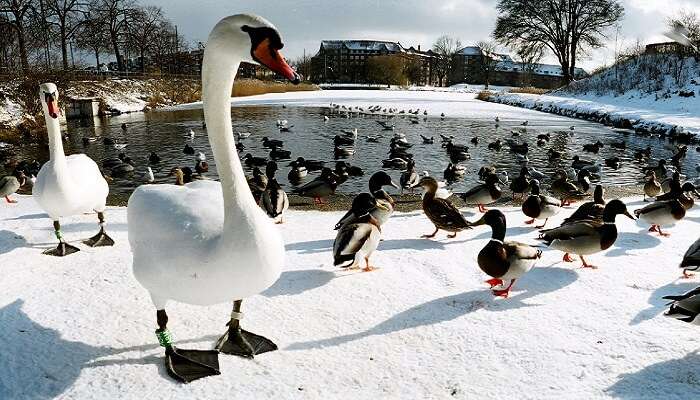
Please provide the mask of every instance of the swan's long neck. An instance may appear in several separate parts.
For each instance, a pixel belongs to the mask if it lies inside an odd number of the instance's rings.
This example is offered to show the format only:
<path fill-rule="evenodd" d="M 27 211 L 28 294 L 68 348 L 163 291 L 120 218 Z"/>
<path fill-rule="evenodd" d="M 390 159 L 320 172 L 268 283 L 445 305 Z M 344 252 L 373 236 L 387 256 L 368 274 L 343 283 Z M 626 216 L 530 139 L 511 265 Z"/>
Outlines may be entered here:
<path fill-rule="evenodd" d="M 48 116 L 45 118 L 46 122 L 46 126 L 48 134 L 50 159 L 55 166 L 60 166 L 65 165 L 66 162 L 61 133 L 58 119 Z"/>
<path fill-rule="evenodd" d="M 232 48 L 231 39 L 227 39 L 224 35 L 211 35 L 208 41 L 203 60 L 202 75 L 202 95 L 205 120 L 211 147 L 216 161 L 216 165 L 222 188 L 225 212 L 224 231 L 240 222 L 240 213 L 231 211 L 235 210 L 255 208 L 256 204 L 249 189 L 240 160 L 236 152 L 231 121 L 231 105 L 230 101 L 233 84 L 241 59 Z"/>

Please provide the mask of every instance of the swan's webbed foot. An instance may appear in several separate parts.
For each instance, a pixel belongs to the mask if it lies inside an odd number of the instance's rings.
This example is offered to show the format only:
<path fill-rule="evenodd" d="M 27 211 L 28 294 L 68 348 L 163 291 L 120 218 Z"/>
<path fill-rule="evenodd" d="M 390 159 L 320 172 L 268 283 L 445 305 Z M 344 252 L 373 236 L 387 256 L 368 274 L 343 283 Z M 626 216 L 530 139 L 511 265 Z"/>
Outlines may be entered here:
<path fill-rule="evenodd" d="M 220 371 L 218 359 L 218 352 L 215 350 L 189 350 L 179 349 L 171 346 L 166 348 L 165 366 L 168 373 L 171 377 L 181 382 L 186 383 L 199 379 L 215 375 L 220 375 Z"/>
<path fill-rule="evenodd" d="M 46 250 L 42 254 L 60 257 L 66 256 L 80 251 L 77 247 L 71 245 L 65 242 L 61 241 L 56 248 Z"/>
<path fill-rule="evenodd" d="M 88 239 L 83 241 L 83 243 L 91 247 L 114 246 L 114 240 L 107 235 L 103 227 L 101 227 L 99 232 L 94 236 Z"/>
<path fill-rule="evenodd" d="M 239 328 L 234 329 L 229 329 L 218 341 L 215 348 L 222 353 L 249 358 L 254 358 L 255 355 L 277 350 L 278 348 L 276 344 L 270 340 L 264 337 L 244 330 Z"/>

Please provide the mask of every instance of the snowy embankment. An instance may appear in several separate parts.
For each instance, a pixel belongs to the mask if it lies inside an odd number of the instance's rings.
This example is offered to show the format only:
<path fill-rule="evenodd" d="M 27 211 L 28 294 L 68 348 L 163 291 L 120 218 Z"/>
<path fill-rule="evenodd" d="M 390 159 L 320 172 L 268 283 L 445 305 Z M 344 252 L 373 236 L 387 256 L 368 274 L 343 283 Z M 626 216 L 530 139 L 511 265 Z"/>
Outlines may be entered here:
<path fill-rule="evenodd" d="M 284 105 L 291 106 L 318 107 L 328 107 L 330 103 L 340 104 L 350 107 L 356 106 L 365 108 L 375 105 L 405 109 L 418 108 L 429 111 L 429 117 L 438 117 L 443 113 L 449 118 L 487 119 L 492 120 L 497 116 L 502 120 L 512 120 L 521 121 L 528 118 L 538 119 L 555 125 L 559 124 L 563 126 L 567 121 L 559 117 L 528 110 L 476 100 L 476 92 L 450 91 L 446 92 L 407 90 L 325 90 L 325 91 L 274 93 L 254 96 L 231 98 L 232 106 Z M 202 102 L 196 102 L 163 109 L 163 111 L 169 111 L 181 109 L 202 109 Z"/>
<path fill-rule="evenodd" d="M 696 136 L 700 131 L 700 64 L 692 57 L 683 58 L 670 54 L 640 54 L 632 57 L 602 72 L 546 95 L 502 93 L 492 95 L 490 101 L 599 122 L 622 128 L 632 128 L 648 132 L 673 134 L 688 133 Z"/>
<path fill-rule="evenodd" d="M 286 266 L 277 284 L 244 302 L 244 327 L 275 340 L 281 350 L 248 360 L 221 355 L 221 375 L 182 385 L 167 377 L 155 335 L 155 313 L 147 293 L 132 277 L 125 208 L 110 208 L 107 213 L 109 234 L 117 241 L 113 248 L 88 248 L 78 243 L 81 251 L 65 258 L 51 258 L 40 253 L 54 243 L 51 222 L 29 196 L 17 196 L 19 204 L 0 206 L 0 269 L 0 399 L 68 398 L 173 399 L 391 398 L 592 399 L 600 398 L 657 399 L 691 399 L 700 397 L 700 335 L 697 327 L 663 317 L 664 295 L 684 292 L 700 284 L 700 279 L 680 280 L 677 265 L 684 251 L 696 238 L 700 213 L 697 209 L 670 231 L 672 238 L 651 237 L 643 226 L 619 216 L 620 239 L 609 251 L 589 258 L 600 270 L 577 270 L 578 264 L 560 263 L 562 253 L 546 250 L 537 267 L 516 283 L 510 299 L 494 298 L 483 282 L 487 277 L 477 268 L 476 255 L 492 235 L 487 226 L 462 233 L 455 239 L 446 239 L 442 232 L 435 241 L 418 238 L 433 229 L 421 212 L 394 215 L 382 230 L 384 239 L 371 261 L 381 269 L 370 273 L 355 273 L 331 267 L 332 226 L 343 213 L 291 212 L 282 227 L 287 249 Z M 169 304 L 170 329 L 180 347 L 209 349 L 224 330 L 231 304 L 202 307 Z M 91 236 L 98 229 L 94 214 L 62 220 L 65 237 L 73 243 Z M 504 208 L 509 223 L 508 238 L 535 244 L 536 231 L 522 223 L 526 219 L 516 208 Z M 631 210 L 642 205 L 640 199 L 628 199 Z M 549 222 L 556 225 L 570 210 Z"/>

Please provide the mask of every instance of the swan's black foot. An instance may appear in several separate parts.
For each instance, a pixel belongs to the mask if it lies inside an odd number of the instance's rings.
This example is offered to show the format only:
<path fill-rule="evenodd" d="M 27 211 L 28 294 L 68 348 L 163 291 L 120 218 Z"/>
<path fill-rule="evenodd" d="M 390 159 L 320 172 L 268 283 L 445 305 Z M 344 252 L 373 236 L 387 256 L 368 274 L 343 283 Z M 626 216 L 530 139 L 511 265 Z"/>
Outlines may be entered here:
<path fill-rule="evenodd" d="M 252 358 L 256 355 L 277 350 L 278 348 L 276 344 L 270 340 L 262 336 L 238 328 L 234 330 L 229 329 L 218 341 L 215 348 L 222 353 L 240 356 L 248 358 Z"/>
<path fill-rule="evenodd" d="M 109 237 L 106 233 L 102 227 L 99 232 L 94 236 L 82 242 L 90 247 L 113 246 L 115 241 Z"/>
<path fill-rule="evenodd" d="M 77 247 L 71 245 L 65 242 L 59 242 L 58 246 L 53 249 L 49 249 L 43 252 L 43 254 L 48 255 L 60 257 L 66 256 L 80 251 Z"/>
<path fill-rule="evenodd" d="M 168 374 L 175 379 L 184 383 L 188 383 L 198 379 L 220 374 L 218 358 L 218 352 L 214 350 L 188 350 L 178 349 L 174 347 L 168 347 L 166 350 L 165 364 Z"/>

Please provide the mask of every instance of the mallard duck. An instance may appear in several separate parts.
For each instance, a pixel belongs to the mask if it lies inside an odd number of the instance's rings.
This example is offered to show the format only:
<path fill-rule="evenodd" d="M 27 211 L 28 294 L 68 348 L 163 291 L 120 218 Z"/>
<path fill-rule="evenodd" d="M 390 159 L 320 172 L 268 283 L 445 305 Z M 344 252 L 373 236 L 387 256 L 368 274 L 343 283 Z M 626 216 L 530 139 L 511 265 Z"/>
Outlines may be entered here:
<path fill-rule="evenodd" d="M 487 147 L 491 150 L 500 151 L 502 148 L 502 143 L 500 139 L 499 139 L 494 142 L 489 143 Z"/>
<path fill-rule="evenodd" d="M 408 161 L 402 158 L 394 157 L 396 158 L 392 158 L 388 159 L 382 161 L 383 167 L 388 168 L 405 169 L 408 165 Z"/>
<path fill-rule="evenodd" d="M 355 149 L 351 147 L 341 147 L 337 146 L 335 147 L 334 148 L 334 155 L 336 159 L 339 158 L 348 157 L 354 154 L 355 153 Z"/>
<path fill-rule="evenodd" d="M 304 178 L 308 175 L 308 171 L 306 167 L 297 163 L 297 161 L 293 161 L 291 164 L 292 168 L 288 174 L 288 179 L 292 184 L 296 184 L 300 182 Z"/>
<path fill-rule="evenodd" d="M 256 166 L 258 167 L 267 165 L 268 160 L 264 158 L 251 156 L 253 155 L 249 153 L 248 153 L 243 157 L 245 165 L 249 167 Z"/>
<path fill-rule="evenodd" d="M 494 295 L 507 298 L 516 280 L 532 269 L 537 259 L 541 257 L 542 251 L 526 244 L 510 241 L 505 241 L 506 227 L 506 217 L 500 210 L 489 210 L 472 226 L 489 225 L 492 229 L 492 238 L 479 253 L 477 259 L 480 269 L 493 278 L 485 282 L 493 288 L 497 286 L 504 286 L 504 281 L 511 281 L 504 289 L 493 290 Z"/>
<path fill-rule="evenodd" d="M 291 151 L 280 149 L 276 147 L 273 147 L 270 152 L 269 155 L 271 159 L 275 160 L 279 160 L 290 159 L 291 157 Z"/>
<path fill-rule="evenodd" d="M 281 187 L 274 177 L 270 178 L 266 187 L 262 194 L 262 202 L 263 208 L 269 217 L 276 221 L 275 223 L 280 224 L 284 223 L 284 214 L 287 210 L 289 206 L 288 198 L 286 192 Z"/>
<path fill-rule="evenodd" d="M 533 219 L 525 222 L 527 225 L 534 224 L 537 219 L 545 219 L 544 223 L 540 226 L 536 226 L 537 229 L 543 228 L 546 224 L 549 218 L 557 214 L 561 208 L 561 201 L 552 197 L 546 196 L 540 194 L 540 184 L 538 180 L 533 180 L 531 183 L 531 194 L 523 203 L 521 208 L 524 214 Z"/>
<path fill-rule="evenodd" d="M 366 260 L 363 270 L 367 272 L 374 269 L 369 263 L 369 258 L 376 249 L 380 239 L 381 231 L 379 223 L 372 215 L 372 211 L 382 206 L 377 204 L 375 198 L 368 193 L 362 193 L 353 200 L 352 206 L 350 212 L 359 217 L 354 222 L 343 225 L 338 231 L 333 245 L 334 265 L 343 268 L 359 268 L 362 259 Z"/>
<path fill-rule="evenodd" d="M 350 164 L 345 161 L 340 161 L 336 162 L 336 171 L 341 165 L 348 176 L 358 177 L 360 176 L 364 176 L 364 170 L 361 168 Z"/>
<path fill-rule="evenodd" d="M 666 179 L 664 178 L 668 176 L 668 172 L 667 161 L 664 159 L 660 159 L 657 164 L 656 166 L 646 167 L 643 170 L 646 172 L 651 170 L 652 171 L 661 179 Z"/>
<path fill-rule="evenodd" d="M 583 150 L 589 152 L 594 153 L 598 153 L 601 148 L 604 147 L 603 143 L 599 141 L 595 142 L 597 143 L 588 144 L 584 144 L 583 146 Z"/>
<path fill-rule="evenodd" d="M 666 316 L 674 318 L 684 322 L 700 325 L 700 318 L 697 317 L 700 315 L 700 286 L 682 295 L 670 296 L 665 296 L 662 298 L 671 301 L 669 310 L 664 314 Z"/>
<path fill-rule="evenodd" d="M 500 199 L 502 192 L 498 184 L 499 180 L 498 176 L 493 174 L 488 174 L 485 178 L 485 183 L 476 186 L 460 196 L 466 204 L 477 204 L 480 212 L 484 213 L 487 211 L 484 205 L 492 203 Z"/>
<path fill-rule="evenodd" d="M 573 253 L 579 255 L 584 268 L 596 268 L 587 263 L 583 256 L 594 254 L 609 248 L 614 244 L 617 238 L 617 229 L 615 223 L 616 215 L 624 215 L 634 220 L 634 218 L 628 211 L 625 205 L 622 201 L 616 199 L 609 202 L 605 207 L 603 214 L 603 224 L 599 225 L 586 221 L 582 221 L 565 225 L 543 232 L 540 238 L 548 247 L 565 252 L 564 261 L 569 262 L 573 261 L 568 253 Z"/>
<path fill-rule="evenodd" d="M 700 239 L 699 239 L 690 246 L 684 255 L 682 262 L 681 260 L 680 268 L 683 269 L 683 278 L 687 279 L 693 276 L 693 274 L 689 274 L 688 271 L 698 271 L 700 268 Z"/>
<path fill-rule="evenodd" d="M 577 180 L 576 184 L 582 192 L 586 193 L 590 190 L 591 184 L 591 174 L 588 170 L 584 169 L 582 169 L 578 171 L 577 176 Z"/>
<path fill-rule="evenodd" d="M 23 171 L 16 171 L 15 175 L 10 175 L 0 178 L 0 197 L 4 197 L 7 203 L 17 203 L 17 200 L 13 200 L 8 197 L 13 194 L 22 186 L 26 183 L 26 177 Z"/>
<path fill-rule="evenodd" d="M 426 191 L 421 204 L 426 215 L 435 226 L 435 231 L 431 234 L 423 235 L 424 238 L 433 238 L 440 229 L 453 233 L 447 237 L 454 238 L 460 231 L 471 228 L 469 223 L 458 209 L 448 200 L 436 197 L 436 193 L 438 189 L 438 182 L 433 178 L 428 176 L 421 179 L 418 184 Z"/>
<path fill-rule="evenodd" d="M 194 155 L 195 153 L 195 151 L 193 147 L 188 144 L 185 144 L 185 146 L 183 149 L 183 153 L 187 155 Z"/>
<path fill-rule="evenodd" d="M 355 139 L 354 138 L 336 135 L 334 138 L 334 145 L 337 146 L 347 146 L 354 145 L 355 141 Z"/>
<path fill-rule="evenodd" d="M 676 199 L 683 193 L 682 188 L 680 176 L 679 172 L 674 172 L 671 178 L 661 183 L 662 190 L 664 190 L 664 194 L 658 195 L 656 199 L 658 201 Z"/>
<path fill-rule="evenodd" d="M 620 158 L 618 157 L 611 157 L 605 159 L 605 165 L 610 168 L 616 170 L 620 168 L 621 164 Z"/>
<path fill-rule="evenodd" d="M 376 204 L 382 205 L 371 212 L 373 216 L 381 226 L 387 222 L 393 212 L 394 199 L 382 188 L 386 186 L 391 186 L 398 189 L 398 185 L 395 184 L 390 176 L 385 171 L 380 171 L 370 176 L 369 185 L 370 194 L 375 197 Z M 353 209 L 351 208 L 339 221 L 335 226 L 335 230 L 340 229 L 344 224 L 355 222 L 359 216 L 353 214 Z"/>
<path fill-rule="evenodd" d="M 457 164 L 449 163 L 445 170 L 443 174 L 445 180 L 449 182 L 454 182 L 464 175 L 466 171 L 465 167 L 461 166 Z"/>
<path fill-rule="evenodd" d="M 473 145 L 477 146 L 479 142 L 479 138 L 477 137 L 473 137 L 470 141 Z"/>
<path fill-rule="evenodd" d="M 323 199 L 334 193 L 338 185 L 338 178 L 330 168 L 324 168 L 320 176 L 305 185 L 294 190 L 294 192 L 300 196 L 313 198 L 315 204 L 323 204 Z"/>
<path fill-rule="evenodd" d="M 262 173 L 262 172 L 258 167 L 254 167 L 253 172 L 253 177 L 248 179 L 247 181 L 256 203 L 260 201 L 262 194 L 266 188 L 268 183 L 268 179 L 267 175 Z M 188 183 L 186 179 L 184 183 Z"/>
<path fill-rule="evenodd" d="M 161 160 L 157 153 L 153 152 L 151 152 L 149 156 L 149 162 L 152 164 L 156 164 L 160 162 Z"/>
<path fill-rule="evenodd" d="M 645 203 L 647 201 L 647 197 L 653 198 L 659 195 L 662 189 L 661 185 L 656 178 L 656 174 L 653 170 L 649 170 L 646 178 L 643 190 L 644 193 L 643 200 Z"/>
<path fill-rule="evenodd" d="M 572 159 L 571 167 L 575 169 L 575 170 L 579 170 L 584 169 L 590 172 L 599 172 L 601 168 L 599 164 L 591 161 L 579 159 L 581 158 L 576 154 Z"/>
<path fill-rule="evenodd" d="M 522 166 L 519 176 L 513 179 L 509 186 L 510 190 L 515 194 L 519 194 L 521 199 L 528 190 L 530 190 L 531 186 L 530 174 L 526 166 Z"/>
<path fill-rule="evenodd" d="M 413 190 L 418 183 L 420 179 L 415 169 L 415 163 L 413 160 L 409 160 L 406 170 L 402 173 L 400 178 L 400 182 L 402 194 L 404 190 L 410 190 L 413 194 Z"/>
<path fill-rule="evenodd" d="M 423 141 L 423 144 L 434 144 L 434 137 L 425 137 L 427 136 L 420 135 Z"/>
<path fill-rule="evenodd" d="M 663 225 L 672 225 L 685 217 L 686 211 L 682 204 L 676 199 L 673 200 L 657 201 L 644 207 L 634 211 L 635 215 L 641 220 L 651 224 L 648 232 L 656 232 L 663 236 L 670 236 L 669 233 L 662 232 L 661 227 Z"/>
<path fill-rule="evenodd" d="M 547 153 L 548 157 L 548 160 L 551 162 L 561 159 L 562 155 L 562 153 L 558 151 L 551 149 L 549 149 Z"/>
<path fill-rule="evenodd" d="M 319 171 L 323 169 L 325 165 L 325 161 L 313 160 L 308 160 L 303 157 L 298 157 L 296 161 L 299 166 L 302 166 L 306 168 L 309 172 Z"/>
<path fill-rule="evenodd" d="M 564 225 L 582 221 L 588 221 L 601 225 L 603 222 L 603 214 L 606 203 L 604 196 L 604 191 L 602 185 L 596 185 L 593 196 L 594 200 L 590 202 L 583 203 L 574 213 L 563 221 L 561 225 Z"/>
<path fill-rule="evenodd" d="M 580 191 L 576 185 L 568 181 L 566 171 L 559 170 L 555 175 L 550 189 L 556 196 L 562 200 L 562 205 L 566 206 L 570 205 L 572 201 L 580 200 L 586 197 L 586 193 Z"/>
<path fill-rule="evenodd" d="M 637 150 L 634 155 L 635 160 L 642 160 L 642 159 L 651 157 L 652 151 L 651 147 L 647 145 L 647 148 L 643 150 Z"/>

